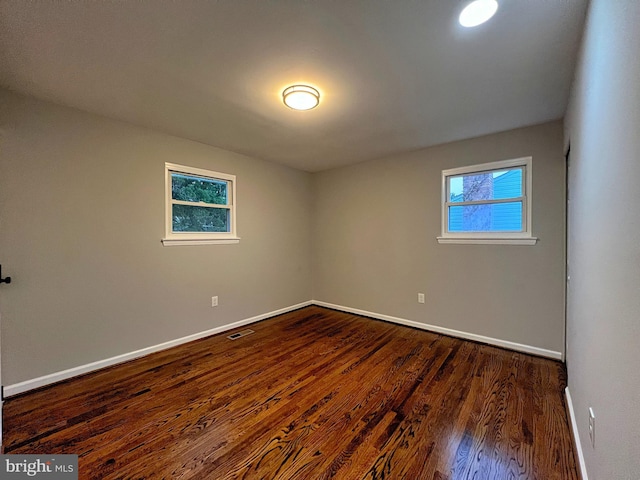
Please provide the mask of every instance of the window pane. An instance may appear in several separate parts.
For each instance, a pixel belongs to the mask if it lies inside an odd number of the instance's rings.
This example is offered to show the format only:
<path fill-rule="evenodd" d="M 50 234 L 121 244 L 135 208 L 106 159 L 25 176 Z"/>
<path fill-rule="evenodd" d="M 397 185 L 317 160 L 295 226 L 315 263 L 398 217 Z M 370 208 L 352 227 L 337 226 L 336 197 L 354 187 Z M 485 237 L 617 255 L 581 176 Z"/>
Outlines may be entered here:
<path fill-rule="evenodd" d="M 521 168 L 510 169 L 480 173 L 476 174 L 448 177 L 449 186 L 450 202 L 483 201 L 481 200 L 516 198 L 521 197 L 523 193 L 522 188 L 522 182 L 523 172 Z"/>
<path fill-rule="evenodd" d="M 221 180 L 211 179 L 207 178 L 176 173 L 171 173 L 172 189 L 172 199 L 177 200 L 196 202 L 202 202 L 210 204 L 223 205 L 228 204 L 227 200 L 228 182 Z"/>
<path fill-rule="evenodd" d="M 174 203 L 172 213 L 172 228 L 174 232 L 230 232 L 229 208 L 215 208 L 185 205 L 175 205 Z"/>
<path fill-rule="evenodd" d="M 523 231 L 522 202 L 509 202 L 505 203 L 484 205 L 476 205 L 454 206 L 449 207 L 448 232 L 518 232 Z"/>

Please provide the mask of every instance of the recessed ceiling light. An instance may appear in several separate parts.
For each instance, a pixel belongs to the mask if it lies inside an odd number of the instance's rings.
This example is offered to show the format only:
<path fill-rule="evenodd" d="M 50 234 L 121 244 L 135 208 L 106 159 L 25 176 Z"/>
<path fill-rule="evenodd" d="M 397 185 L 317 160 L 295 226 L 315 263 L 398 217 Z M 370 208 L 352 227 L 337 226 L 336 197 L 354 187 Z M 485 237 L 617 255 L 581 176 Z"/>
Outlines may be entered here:
<path fill-rule="evenodd" d="M 496 0 L 475 0 L 466 6 L 461 13 L 459 17 L 459 23 L 465 27 L 475 27 L 489 20 L 496 12 L 498 8 L 498 4 Z"/>
<path fill-rule="evenodd" d="M 320 94 L 315 88 L 305 85 L 294 85 L 285 89 L 282 94 L 283 96 L 283 102 L 289 107 L 296 110 L 308 110 L 316 107 L 319 103 Z"/>

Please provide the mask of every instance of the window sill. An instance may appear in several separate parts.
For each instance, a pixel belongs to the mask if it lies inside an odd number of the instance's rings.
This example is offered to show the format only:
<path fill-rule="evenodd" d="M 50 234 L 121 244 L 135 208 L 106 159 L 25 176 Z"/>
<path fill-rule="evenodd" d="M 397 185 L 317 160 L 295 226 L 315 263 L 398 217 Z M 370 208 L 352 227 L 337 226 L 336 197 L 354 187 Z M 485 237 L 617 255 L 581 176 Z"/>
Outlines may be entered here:
<path fill-rule="evenodd" d="M 512 245 L 535 245 L 538 239 L 537 237 L 507 238 L 471 238 L 467 237 L 463 238 L 459 237 L 437 237 L 438 243 L 443 244 L 489 244 Z"/>
<path fill-rule="evenodd" d="M 198 245 L 223 244 L 235 244 L 239 243 L 240 239 L 239 237 L 227 237 L 229 238 L 211 239 L 162 239 L 161 241 L 164 247 L 165 246 Z"/>

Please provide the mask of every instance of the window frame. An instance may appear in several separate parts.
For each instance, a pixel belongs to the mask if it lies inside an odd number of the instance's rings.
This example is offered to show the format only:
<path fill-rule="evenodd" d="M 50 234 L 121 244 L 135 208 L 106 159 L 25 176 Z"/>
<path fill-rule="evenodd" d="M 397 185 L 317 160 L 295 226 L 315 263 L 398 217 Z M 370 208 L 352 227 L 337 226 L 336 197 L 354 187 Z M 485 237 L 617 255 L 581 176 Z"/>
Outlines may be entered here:
<path fill-rule="evenodd" d="M 442 170 L 441 203 L 441 234 L 437 239 L 439 243 L 480 244 L 500 244 L 533 245 L 537 242 L 537 238 L 532 235 L 532 157 L 524 157 Z M 449 218 L 449 207 L 455 206 L 507 203 L 522 201 L 522 219 L 523 230 L 515 232 L 448 232 Z M 450 202 L 448 178 L 457 176 L 478 174 L 516 168 L 521 168 L 523 173 L 522 196 L 505 199 L 465 202 Z"/>
<path fill-rule="evenodd" d="M 236 214 L 236 176 L 204 169 L 166 162 L 165 167 L 165 236 L 162 240 L 163 246 L 190 245 L 223 244 L 239 243 L 240 238 L 236 235 L 236 225 L 237 221 Z M 173 232 L 173 205 L 177 204 L 193 204 L 193 206 L 205 206 L 209 208 L 220 208 L 229 210 L 229 232 Z M 189 176 L 199 177 L 227 182 L 227 203 L 223 205 L 213 205 L 200 202 L 191 202 L 175 201 L 172 197 L 172 172 Z"/>

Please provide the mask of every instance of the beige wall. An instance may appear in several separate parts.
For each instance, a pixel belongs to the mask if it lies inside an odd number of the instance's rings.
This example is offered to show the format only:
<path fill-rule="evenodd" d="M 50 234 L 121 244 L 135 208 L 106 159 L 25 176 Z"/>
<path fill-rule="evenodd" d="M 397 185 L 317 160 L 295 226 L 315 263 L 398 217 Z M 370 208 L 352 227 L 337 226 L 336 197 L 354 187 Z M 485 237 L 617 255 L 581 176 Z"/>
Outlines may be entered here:
<path fill-rule="evenodd" d="M 564 181 L 561 122 L 556 122 L 464 141 L 312 175 L 89 114 L 1 91 L 2 125 L 0 168 L 0 261 L 15 283 L 1 288 L 3 384 L 8 385 L 132 351 L 313 299 L 555 351 L 563 351 Z M 435 240 L 440 231 L 440 172 L 444 168 L 533 155 L 533 234 L 541 238 L 536 246 L 472 245 L 439 245 Z M 162 247 L 165 161 L 237 174 L 239 245 Z M 210 308 L 210 296 L 220 296 L 220 307 Z M 418 291 L 427 294 L 424 306 L 415 301 Z"/>
<path fill-rule="evenodd" d="M 335 304 L 556 351 L 563 351 L 564 319 L 564 209 L 565 166 L 562 151 L 562 123 L 556 122 L 448 144 L 411 153 L 314 174 L 314 299 Z M 533 155 L 533 234 L 541 239 L 536 246 L 486 245 L 440 245 L 436 240 L 441 228 L 441 171 L 444 169 Z M 425 292 L 426 304 L 417 304 L 417 292 Z"/>
<path fill-rule="evenodd" d="M 0 91 L 0 260 L 5 275 L 12 275 L 14 283 L 0 288 L 3 384 L 8 385 L 164 342 L 309 300 L 311 296 L 310 237 L 311 178 L 310 174 L 77 111 Z M 164 231 L 164 163 L 168 161 L 237 175 L 239 245 L 222 245 L 163 247 L 160 242 Z M 219 295 L 220 307 L 211 308 L 211 295 Z"/>
<path fill-rule="evenodd" d="M 640 478 L 640 220 L 638 212 L 640 201 L 640 44 L 640 1 L 624 1 L 592 0 L 566 124 L 566 140 L 571 144 L 569 196 L 569 259 L 571 280 L 568 292 L 568 337 L 567 360 L 569 385 L 590 480 L 609 479 L 634 480 Z M 591 405 L 596 415 L 596 445 L 591 447 L 588 431 L 588 409 Z"/>

